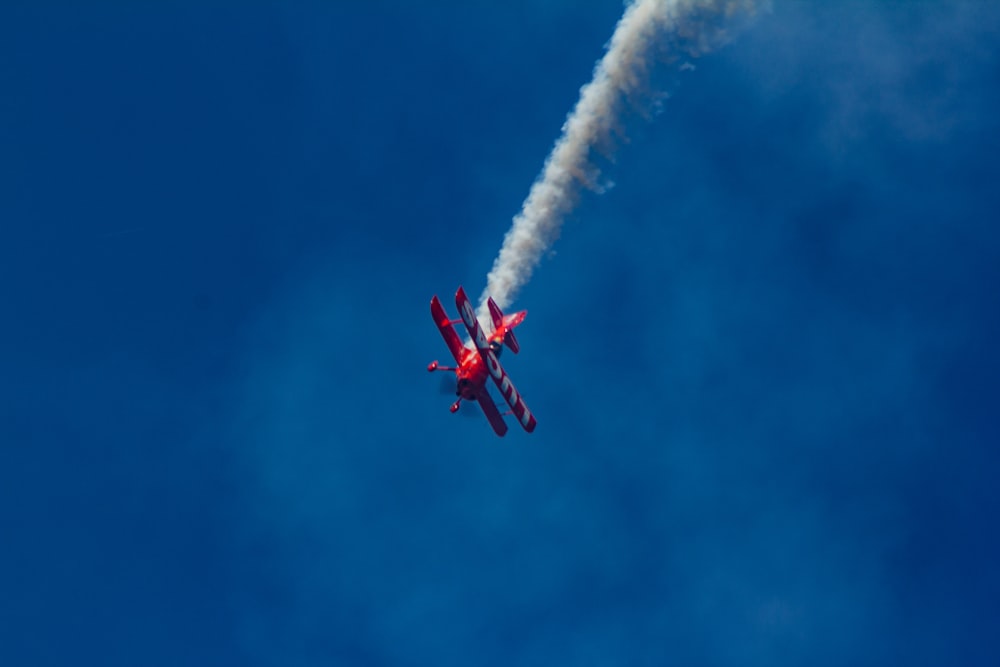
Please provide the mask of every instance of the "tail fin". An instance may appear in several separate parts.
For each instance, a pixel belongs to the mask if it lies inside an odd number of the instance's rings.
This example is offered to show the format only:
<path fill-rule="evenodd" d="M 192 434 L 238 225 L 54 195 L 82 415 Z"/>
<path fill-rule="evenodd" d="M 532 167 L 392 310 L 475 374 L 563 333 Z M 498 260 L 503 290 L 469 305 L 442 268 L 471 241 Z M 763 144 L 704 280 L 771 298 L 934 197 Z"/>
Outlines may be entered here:
<path fill-rule="evenodd" d="M 512 315 L 504 316 L 502 312 L 493 299 L 489 297 L 487 302 L 493 324 L 494 331 L 504 330 L 504 337 L 503 341 L 512 352 L 516 354 L 519 352 L 519 344 L 514 334 L 513 330 L 525 317 L 527 311 L 521 311 Z"/>

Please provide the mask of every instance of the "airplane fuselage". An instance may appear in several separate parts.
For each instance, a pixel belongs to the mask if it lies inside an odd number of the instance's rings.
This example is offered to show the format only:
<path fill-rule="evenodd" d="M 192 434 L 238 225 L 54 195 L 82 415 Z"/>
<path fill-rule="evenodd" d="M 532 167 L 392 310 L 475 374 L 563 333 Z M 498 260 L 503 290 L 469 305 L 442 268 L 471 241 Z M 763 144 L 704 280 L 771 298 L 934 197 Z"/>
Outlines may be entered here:
<path fill-rule="evenodd" d="M 475 400 L 478 393 L 485 385 L 487 378 L 487 370 L 481 356 L 474 349 L 464 348 L 463 358 L 456 373 L 457 378 L 456 395 L 466 400 Z"/>

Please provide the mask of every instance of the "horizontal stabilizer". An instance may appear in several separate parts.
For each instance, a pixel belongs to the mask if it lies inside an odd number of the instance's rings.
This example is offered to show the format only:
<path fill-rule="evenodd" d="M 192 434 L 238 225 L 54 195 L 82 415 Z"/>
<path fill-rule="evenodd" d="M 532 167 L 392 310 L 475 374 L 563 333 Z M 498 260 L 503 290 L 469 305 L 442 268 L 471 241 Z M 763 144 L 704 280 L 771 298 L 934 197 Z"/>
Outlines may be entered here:
<path fill-rule="evenodd" d="M 501 310 L 494 301 L 492 297 L 489 297 L 487 302 L 491 317 L 494 331 L 500 329 L 503 325 L 503 314 Z"/>
<path fill-rule="evenodd" d="M 512 329 L 507 331 L 504 338 L 504 342 L 513 353 L 516 354 L 519 352 L 519 344 L 516 338 Z"/>
<path fill-rule="evenodd" d="M 493 299 L 489 296 L 487 303 L 493 325 L 493 333 L 502 332 L 503 336 L 502 342 L 516 355 L 519 351 L 519 344 L 513 332 L 514 327 L 518 326 L 523 320 L 526 315 L 526 311 L 522 311 L 509 315 L 505 316 Z"/>

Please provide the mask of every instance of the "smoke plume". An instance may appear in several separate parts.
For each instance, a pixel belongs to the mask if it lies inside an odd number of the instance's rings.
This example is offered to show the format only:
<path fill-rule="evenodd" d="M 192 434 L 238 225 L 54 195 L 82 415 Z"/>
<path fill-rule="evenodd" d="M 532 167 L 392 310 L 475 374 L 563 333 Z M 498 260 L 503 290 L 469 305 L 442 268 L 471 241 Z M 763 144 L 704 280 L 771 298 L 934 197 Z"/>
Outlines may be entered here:
<path fill-rule="evenodd" d="M 544 253 L 558 237 L 563 220 L 575 208 L 583 188 L 600 192 L 600 169 L 594 164 L 593 156 L 612 159 L 617 137 L 621 136 L 621 117 L 627 108 L 650 98 L 654 92 L 649 89 L 649 70 L 657 62 L 675 62 L 688 57 L 696 57 L 722 44 L 735 20 L 752 15 L 759 3 L 752 0 L 638 0 L 628 5 L 613 34 L 604 57 L 596 64 L 593 79 L 582 88 L 579 100 L 563 125 L 562 132 L 505 238 L 500 252 L 487 278 L 487 285 L 481 297 L 478 315 L 481 321 L 489 321 L 486 299 L 491 295 L 502 309 L 510 306 L 518 291 L 529 279 Z"/>

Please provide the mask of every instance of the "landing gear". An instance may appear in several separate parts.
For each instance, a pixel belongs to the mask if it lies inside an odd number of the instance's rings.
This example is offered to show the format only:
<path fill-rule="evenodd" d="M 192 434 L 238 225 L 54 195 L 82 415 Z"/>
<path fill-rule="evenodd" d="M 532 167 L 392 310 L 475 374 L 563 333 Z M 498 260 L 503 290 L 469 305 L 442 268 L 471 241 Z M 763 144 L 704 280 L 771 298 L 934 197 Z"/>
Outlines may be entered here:
<path fill-rule="evenodd" d="M 429 364 L 427 368 L 428 372 L 441 371 L 450 371 L 454 372 L 459 370 L 455 367 L 440 366 L 438 361 L 436 360 Z"/>

